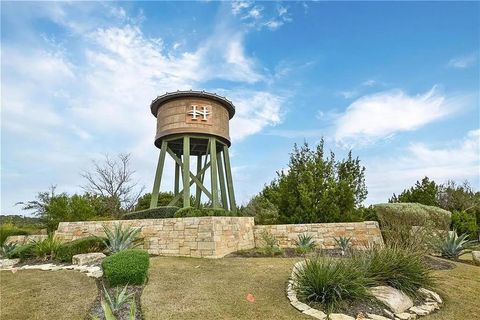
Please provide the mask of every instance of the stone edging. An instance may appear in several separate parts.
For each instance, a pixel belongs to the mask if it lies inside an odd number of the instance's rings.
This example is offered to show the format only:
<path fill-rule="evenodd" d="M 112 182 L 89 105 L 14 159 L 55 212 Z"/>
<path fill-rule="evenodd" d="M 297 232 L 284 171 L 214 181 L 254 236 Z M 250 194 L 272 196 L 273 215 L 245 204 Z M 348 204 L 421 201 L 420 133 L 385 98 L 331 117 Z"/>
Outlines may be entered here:
<path fill-rule="evenodd" d="M 15 272 L 18 270 L 34 270 L 51 271 L 66 270 L 70 270 L 79 271 L 86 274 L 89 277 L 96 278 L 100 278 L 103 276 L 103 272 L 100 266 L 90 265 L 57 265 L 49 263 L 48 264 L 26 265 L 19 267 L 10 266 L 6 267 L 0 269 L 2 271 L 10 271 Z"/>
<path fill-rule="evenodd" d="M 388 317 L 367 313 L 363 320 L 388 320 L 392 319 L 397 320 L 411 320 L 416 319 L 417 316 L 424 316 L 429 314 L 434 311 L 439 309 L 443 302 L 440 296 L 433 291 L 422 288 L 418 290 L 424 295 L 427 296 L 425 304 L 414 306 L 408 309 L 409 312 L 398 313 L 396 314 L 385 309 L 384 312 L 390 316 Z M 298 261 L 294 266 L 286 290 L 287 296 L 292 306 L 301 312 L 316 319 L 324 320 L 327 319 L 327 315 L 323 311 L 312 308 L 306 304 L 298 300 L 295 291 L 295 282 L 297 270 L 299 270 L 305 263 L 305 261 Z M 345 314 L 339 313 L 332 313 L 328 315 L 329 320 L 355 320 L 355 318 Z"/>

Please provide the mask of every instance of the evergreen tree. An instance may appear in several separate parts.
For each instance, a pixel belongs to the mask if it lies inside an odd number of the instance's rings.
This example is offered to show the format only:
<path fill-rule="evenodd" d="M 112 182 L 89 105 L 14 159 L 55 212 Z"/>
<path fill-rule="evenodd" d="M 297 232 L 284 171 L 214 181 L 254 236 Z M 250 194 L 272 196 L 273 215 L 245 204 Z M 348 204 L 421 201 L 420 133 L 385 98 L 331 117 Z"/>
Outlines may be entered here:
<path fill-rule="evenodd" d="M 277 207 L 279 211 L 278 223 L 304 223 L 350 221 L 361 220 L 358 209 L 366 197 L 367 193 L 364 178 L 365 167 L 361 166 L 359 158 L 353 158 L 350 151 L 347 158 L 340 161 L 336 160 L 333 152 L 326 156 L 324 150 L 324 139 L 312 150 L 306 142 L 300 148 L 295 144 L 289 160 L 288 169 L 277 173 L 277 178 L 264 188 L 261 193 L 266 199 Z"/>
<path fill-rule="evenodd" d="M 406 189 L 398 196 L 394 194 L 389 200 L 390 203 L 399 202 L 403 202 L 418 203 L 426 205 L 435 206 L 439 206 L 437 195 L 438 195 L 439 187 L 434 181 L 429 179 L 428 177 L 424 177 L 421 181 L 417 181 L 413 187 Z"/>

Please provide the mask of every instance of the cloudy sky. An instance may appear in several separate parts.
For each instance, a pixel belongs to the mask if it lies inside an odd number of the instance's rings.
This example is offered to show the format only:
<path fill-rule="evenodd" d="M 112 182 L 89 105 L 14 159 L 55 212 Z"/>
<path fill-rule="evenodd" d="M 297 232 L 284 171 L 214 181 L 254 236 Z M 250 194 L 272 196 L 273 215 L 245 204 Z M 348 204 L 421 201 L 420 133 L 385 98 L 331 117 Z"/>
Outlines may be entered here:
<path fill-rule="evenodd" d="M 479 186 L 480 119 L 479 102 L 480 4 L 472 2 L 450 3 L 426 2 L 386 3 L 263 2 L 139 2 L 83 2 L 55 3 L 1 2 L 1 214 L 21 213 L 15 202 L 33 199 L 37 192 L 57 184 L 57 191 L 79 192 L 82 181 L 79 172 L 90 167 L 92 159 L 101 159 L 104 154 L 131 153 L 137 180 L 149 190 L 152 186 L 158 151 L 153 144 L 155 121 L 149 110 L 151 100 L 167 91 L 195 89 L 216 92 L 229 98 L 237 106 L 237 113 L 231 122 L 232 160 L 238 202 L 245 202 L 274 177 L 276 170 L 285 168 L 292 145 L 306 141 L 314 145 L 323 135 L 327 147 L 343 158 L 350 148 L 366 167 L 366 177 L 369 194 L 366 203 L 382 202 L 426 175 L 440 182 L 452 179 L 461 182 L 467 178 L 477 190 Z M 172 182 L 162 184 L 162 190 L 170 190 Z"/>

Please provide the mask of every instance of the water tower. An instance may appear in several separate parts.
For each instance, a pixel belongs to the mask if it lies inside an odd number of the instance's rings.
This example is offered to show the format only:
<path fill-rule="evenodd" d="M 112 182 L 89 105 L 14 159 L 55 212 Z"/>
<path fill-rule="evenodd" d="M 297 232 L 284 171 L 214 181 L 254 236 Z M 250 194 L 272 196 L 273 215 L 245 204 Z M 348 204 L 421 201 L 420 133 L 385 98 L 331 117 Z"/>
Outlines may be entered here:
<path fill-rule="evenodd" d="M 222 208 L 235 211 L 236 207 L 229 154 L 230 141 L 229 130 L 229 120 L 235 115 L 235 108 L 231 101 L 215 94 L 202 91 L 177 91 L 159 96 L 153 100 L 150 106 L 151 112 L 157 119 L 157 126 L 155 140 L 155 144 L 160 150 L 160 154 L 157 167 L 151 199 L 150 208 L 157 208 L 158 196 L 163 175 L 165 161 L 167 154 L 173 158 L 175 165 L 174 188 L 174 198 L 169 205 L 175 205 L 181 201 L 184 207 L 192 206 L 199 207 L 202 194 L 208 198 L 214 208 Z M 191 185 L 195 185 L 195 203 L 191 203 L 191 196 L 190 189 Z M 191 172 L 190 166 L 192 157 L 196 158 L 196 172 Z M 206 186 L 203 182 L 208 174 L 210 178 L 210 185 Z"/>

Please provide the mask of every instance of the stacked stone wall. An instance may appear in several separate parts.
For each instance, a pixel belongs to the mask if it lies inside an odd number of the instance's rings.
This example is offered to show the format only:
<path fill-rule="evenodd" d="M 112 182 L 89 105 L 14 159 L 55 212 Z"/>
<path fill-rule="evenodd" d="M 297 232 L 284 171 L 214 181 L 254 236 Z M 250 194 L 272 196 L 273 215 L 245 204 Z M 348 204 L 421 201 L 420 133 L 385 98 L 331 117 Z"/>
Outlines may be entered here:
<path fill-rule="evenodd" d="M 250 249 L 254 247 L 253 218 L 249 217 L 189 217 L 185 218 L 153 219 L 124 220 L 120 221 L 102 221 L 64 222 L 60 223 L 55 235 L 60 241 L 70 241 L 89 236 L 104 236 L 103 226 L 110 228 L 115 224 L 120 223 L 124 226 L 141 227 L 141 235 L 144 239 L 143 248 L 151 254 L 170 256 L 205 257 L 212 258 L 219 258 L 237 250 Z"/>
<path fill-rule="evenodd" d="M 325 223 L 303 224 L 273 225 L 256 225 L 254 230 L 255 246 L 260 247 L 264 245 L 262 233 L 267 232 L 277 238 L 280 248 L 291 248 L 295 247 L 295 242 L 300 234 L 307 234 L 312 235 L 314 240 L 319 247 L 326 249 L 330 249 L 337 248 L 335 238 L 343 237 L 347 237 L 351 238 L 351 243 L 353 248 L 361 249 L 373 245 L 383 245 L 384 243 L 378 223 L 375 220 L 355 223 Z"/>

